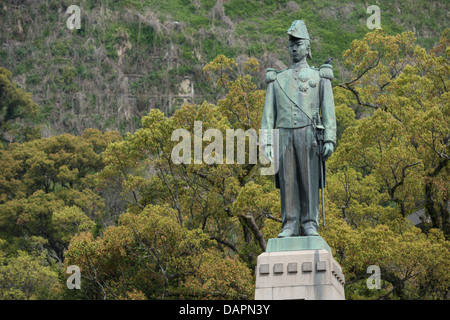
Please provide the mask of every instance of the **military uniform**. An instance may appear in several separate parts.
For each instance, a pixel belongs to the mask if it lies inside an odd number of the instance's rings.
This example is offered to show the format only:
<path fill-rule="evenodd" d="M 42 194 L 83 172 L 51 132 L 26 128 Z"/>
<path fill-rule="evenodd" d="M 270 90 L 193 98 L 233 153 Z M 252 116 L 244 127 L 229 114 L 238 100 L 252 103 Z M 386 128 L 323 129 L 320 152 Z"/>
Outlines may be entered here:
<path fill-rule="evenodd" d="M 282 230 L 293 236 L 298 236 L 300 222 L 302 235 L 317 235 L 319 214 L 319 187 L 320 175 L 319 152 L 315 132 L 316 120 L 321 113 L 322 123 L 324 130 L 324 142 L 331 142 L 334 146 L 336 139 L 336 123 L 331 81 L 333 74 L 331 65 L 322 65 L 319 69 L 303 65 L 299 67 L 294 64 L 290 67 L 282 71 L 268 69 L 266 75 L 267 89 L 261 129 L 278 129 L 278 154 L 273 161 L 277 161 L 278 172 L 275 177 L 277 186 L 280 190 L 281 198 Z M 275 141 L 270 141 L 269 135 L 266 139 L 266 144 L 275 145 Z"/>

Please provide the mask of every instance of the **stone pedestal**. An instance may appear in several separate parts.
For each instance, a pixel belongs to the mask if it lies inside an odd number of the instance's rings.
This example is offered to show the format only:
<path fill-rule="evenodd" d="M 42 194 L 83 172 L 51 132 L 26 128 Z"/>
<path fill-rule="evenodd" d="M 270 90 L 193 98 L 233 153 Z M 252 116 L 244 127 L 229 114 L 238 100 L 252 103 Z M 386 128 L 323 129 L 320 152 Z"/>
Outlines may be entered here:
<path fill-rule="evenodd" d="M 340 266 L 332 256 L 331 250 L 323 238 L 319 236 L 314 236 L 310 237 L 295 237 L 275 239 L 270 239 L 267 246 L 266 252 L 260 255 L 257 260 L 255 300 L 296 300 L 300 299 L 311 300 L 345 300 L 344 287 L 345 279 Z"/>

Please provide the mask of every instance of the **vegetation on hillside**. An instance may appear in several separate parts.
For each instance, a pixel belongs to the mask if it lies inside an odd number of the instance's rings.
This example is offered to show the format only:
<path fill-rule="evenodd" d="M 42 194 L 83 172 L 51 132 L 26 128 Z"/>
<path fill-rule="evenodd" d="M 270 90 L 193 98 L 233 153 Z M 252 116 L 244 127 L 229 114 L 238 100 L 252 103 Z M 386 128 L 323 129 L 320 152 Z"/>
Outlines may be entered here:
<path fill-rule="evenodd" d="M 12 71 L 12 80 L 33 94 L 33 98 L 40 107 L 36 122 L 41 124 L 43 137 L 65 133 L 80 135 L 87 127 L 102 130 L 117 130 L 123 134 L 134 131 L 141 126 L 140 118 L 156 107 L 169 116 L 184 103 L 217 102 L 217 91 L 205 80 L 202 67 L 221 53 L 239 63 L 252 56 L 260 61 L 260 69 L 254 80 L 259 89 L 264 89 L 264 70 L 268 67 L 282 69 L 288 63 L 286 32 L 293 20 L 304 19 L 308 27 L 312 41 L 312 65 L 318 66 L 330 56 L 334 57 L 335 75 L 339 80 L 344 69 L 341 53 L 349 47 L 353 39 L 362 38 L 367 31 L 366 21 L 369 16 L 366 2 L 348 0 L 337 3 L 329 0 L 311 1 L 264 0 L 170 0 L 81 0 L 76 3 L 81 8 L 81 29 L 68 30 L 66 23 L 69 16 L 65 11 L 72 2 L 68 0 L 3 0 L 0 9 L 0 66 Z M 414 31 L 419 44 L 428 49 L 436 43 L 447 24 L 448 2 L 420 0 L 397 1 L 384 0 L 376 2 L 381 11 L 381 26 L 386 33 L 391 35 L 404 31 Z"/>

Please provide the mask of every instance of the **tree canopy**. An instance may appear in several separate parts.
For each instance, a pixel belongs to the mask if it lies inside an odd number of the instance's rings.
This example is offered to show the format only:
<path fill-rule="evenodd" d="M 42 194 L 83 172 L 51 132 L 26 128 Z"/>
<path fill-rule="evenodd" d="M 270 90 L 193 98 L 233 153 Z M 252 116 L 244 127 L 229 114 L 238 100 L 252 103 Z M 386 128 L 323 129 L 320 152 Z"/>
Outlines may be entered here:
<path fill-rule="evenodd" d="M 3 147 L 7 143 L 18 141 L 21 142 L 31 140 L 40 136 L 40 129 L 32 125 L 31 120 L 38 116 L 39 106 L 32 100 L 31 93 L 27 92 L 21 88 L 11 80 L 12 72 L 0 66 L 0 147 Z"/>
<path fill-rule="evenodd" d="M 218 98 L 217 103 L 184 104 L 169 117 L 155 108 L 142 118 L 142 128 L 123 137 L 116 133 L 87 129 L 80 137 L 68 134 L 9 144 L 0 154 L 0 299 L 64 298 L 76 299 L 253 299 L 256 257 L 265 250 L 268 239 L 276 237 L 281 225 L 279 191 L 275 187 L 272 175 L 261 175 L 261 169 L 268 166 L 262 161 L 250 162 L 252 152 L 259 154 L 259 145 L 252 133 L 258 134 L 266 92 L 254 83 L 260 66 L 254 57 L 243 61 L 219 55 L 204 67 L 205 76 L 214 83 Z M 342 55 L 347 77 L 334 86 L 338 132 L 337 148 L 328 162 L 325 201 L 327 224 L 318 231 L 330 246 L 346 277 L 346 299 L 448 299 L 450 280 L 447 266 L 450 260 L 449 189 L 449 53 L 449 30 L 444 31 L 439 45 L 428 51 L 418 46 L 412 32 L 392 36 L 377 30 L 354 42 Z M 82 290 L 72 290 L 64 287 L 68 265 L 79 265 L 82 277 Z M 380 267 L 382 283 L 381 290 L 370 290 L 366 285 L 368 266 Z M 422 223 L 418 228 L 409 219 L 410 215 L 423 209 Z M 40 272 L 25 279 L 17 270 L 31 266 Z M 244 164 L 238 161 L 238 144 L 245 142 Z M 229 132 L 244 132 L 241 141 Z M 232 161 L 227 163 L 226 157 L 232 153 Z"/>

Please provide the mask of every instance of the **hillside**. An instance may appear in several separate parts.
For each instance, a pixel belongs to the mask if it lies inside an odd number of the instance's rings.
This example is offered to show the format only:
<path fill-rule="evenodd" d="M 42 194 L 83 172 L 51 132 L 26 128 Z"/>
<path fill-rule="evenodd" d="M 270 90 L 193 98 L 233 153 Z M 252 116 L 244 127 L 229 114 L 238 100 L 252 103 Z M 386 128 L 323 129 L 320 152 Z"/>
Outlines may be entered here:
<path fill-rule="evenodd" d="M 333 1 L 239 0 L 81 0 L 76 3 L 81 9 L 81 29 L 69 30 L 65 24 L 69 16 L 65 9 L 74 2 L 69 0 L 2 0 L 0 8 L 0 66 L 12 71 L 12 80 L 31 93 L 41 110 L 34 123 L 41 125 L 43 137 L 64 133 L 81 134 L 85 128 L 96 128 L 102 130 L 118 130 L 122 133 L 133 132 L 140 126 L 140 118 L 154 108 L 160 108 L 167 116 L 184 103 L 217 102 L 217 91 L 202 73 L 202 67 L 220 53 L 235 58 L 238 63 L 249 56 L 257 58 L 261 63 L 260 77 L 253 80 L 263 89 L 264 69 L 270 67 L 283 68 L 288 61 L 285 33 L 294 19 L 304 19 L 312 39 L 313 60 L 309 65 L 318 65 L 331 55 L 335 58 L 336 74 L 338 81 L 343 73 L 341 55 L 354 39 L 363 37 L 368 30 L 366 24 L 368 3 L 361 1 L 340 1 L 338 5 Z M 447 23 L 448 2 L 415 0 L 401 1 L 376 1 L 381 10 L 381 26 L 389 35 L 408 30 L 414 31 L 420 45 L 430 48 L 437 42 Z"/>

